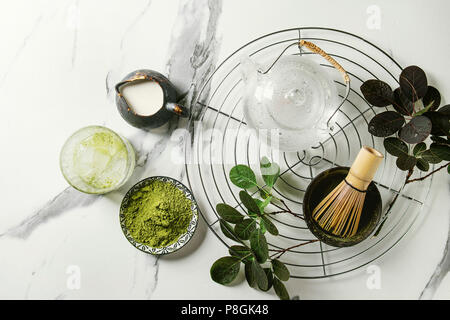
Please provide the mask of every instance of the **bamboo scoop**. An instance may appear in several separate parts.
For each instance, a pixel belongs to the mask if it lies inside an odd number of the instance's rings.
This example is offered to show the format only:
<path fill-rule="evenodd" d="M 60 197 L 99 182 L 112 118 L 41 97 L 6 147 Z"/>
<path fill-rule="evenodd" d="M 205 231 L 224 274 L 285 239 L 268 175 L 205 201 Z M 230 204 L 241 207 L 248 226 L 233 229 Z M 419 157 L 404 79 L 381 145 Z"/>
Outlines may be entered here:
<path fill-rule="evenodd" d="M 312 216 L 324 230 L 328 231 L 336 235 L 344 237 L 352 237 L 357 231 L 364 204 L 367 189 L 372 180 L 383 157 L 379 151 L 367 146 L 363 146 L 359 152 L 350 169 L 345 179 L 319 203 L 313 211 Z"/>

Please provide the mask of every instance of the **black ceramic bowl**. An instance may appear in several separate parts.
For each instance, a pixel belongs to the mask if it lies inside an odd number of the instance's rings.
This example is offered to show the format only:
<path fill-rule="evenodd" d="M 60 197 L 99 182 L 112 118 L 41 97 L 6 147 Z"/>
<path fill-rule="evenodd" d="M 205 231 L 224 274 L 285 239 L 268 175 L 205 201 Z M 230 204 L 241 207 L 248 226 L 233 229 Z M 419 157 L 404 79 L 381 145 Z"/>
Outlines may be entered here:
<path fill-rule="evenodd" d="M 326 170 L 318 175 L 309 185 L 306 191 L 303 201 L 303 211 L 305 220 L 311 232 L 321 241 L 331 246 L 338 247 L 346 247 L 354 245 L 364 240 L 374 231 L 380 220 L 382 209 L 382 203 L 381 196 L 375 184 L 372 181 L 368 188 L 364 204 L 358 229 L 355 235 L 350 237 L 343 237 L 337 236 L 321 228 L 317 222 L 312 217 L 312 212 L 322 199 L 332 191 L 346 176 L 350 167 L 338 167 Z"/>

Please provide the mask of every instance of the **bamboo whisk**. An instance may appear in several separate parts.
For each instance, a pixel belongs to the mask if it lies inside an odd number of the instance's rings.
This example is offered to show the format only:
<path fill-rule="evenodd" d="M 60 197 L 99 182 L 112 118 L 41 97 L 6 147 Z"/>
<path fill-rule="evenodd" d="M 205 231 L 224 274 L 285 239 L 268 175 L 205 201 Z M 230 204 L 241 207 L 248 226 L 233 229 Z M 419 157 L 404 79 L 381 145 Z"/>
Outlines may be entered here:
<path fill-rule="evenodd" d="M 336 235 L 344 237 L 350 237 L 354 235 L 358 229 L 367 189 L 372 180 L 381 161 L 384 157 L 380 152 L 364 145 L 359 152 L 350 169 L 348 174 L 344 180 L 320 202 L 313 211 L 312 216 L 324 230 L 328 231 Z"/>

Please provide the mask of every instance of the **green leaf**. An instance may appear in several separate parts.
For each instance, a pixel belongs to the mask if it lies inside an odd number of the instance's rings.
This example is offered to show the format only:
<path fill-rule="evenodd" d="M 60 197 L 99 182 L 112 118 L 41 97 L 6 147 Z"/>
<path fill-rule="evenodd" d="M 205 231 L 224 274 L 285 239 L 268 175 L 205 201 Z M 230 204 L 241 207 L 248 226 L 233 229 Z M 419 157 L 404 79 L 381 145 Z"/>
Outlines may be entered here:
<path fill-rule="evenodd" d="M 431 101 L 427 106 L 417 112 L 416 112 L 414 116 L 416 116 L 423 115 L 424 113 L 429 111 L 434 104 L 434 101 Z"/>
<path fill-rule="evenodd" d="M 260 210 L 256 202 L 246 191 L 243 190 L 239 192 L 239 196 L 242 203 L 249 211 L 249 212 L 254 213 L 260 214 L 261 211 Z"/>
<path fill-rule="evenodd" d="M 249 212 L 247 213 L 249 217 L 253 219 L 257 219 L 259 216 L 257 213 Z M 257 200 L 256 198 L 255 200 Z"/>
<path fill-rule="evenodd" d="M 426 150 L 426 144 L 423 142 L 420 143 L 416 145 L 415 146 L 413 150 L 413 154 L 417 157 L 417 156 L 421 156 L 419 155 Z"/>
<path fill-rule="evenodd" d="M 268 198 L 269 197 L 271 197 L 271 194 L 263 188 L 261 188 L 260 190 L 259 188 L 259 193 L 262 199 L 264 199 L 264 200 Z"/>
<path fill-rule="evenodd" d="M 257 185 L 256 181 L 256 177 L 254 173 L 251 168 L 245 165 L 236 165 L 230 170 L 230 174 L 229 174 L 231 182 L 237 186 L 244 189 L 248 189 Z"/>
<path fill-rule="evenodd" d="M 432 127 L 431 134 L 437 136 L 448 136 L 450 133 L 450 116 L 440 111 L 443 108 L 441 108 L 437 111 L 432 111 L 426 112 L 423 116 L 429 118 L 432 124 Z"/>
<path fill-rule="evenodd" d="M 265 208 L 271 201 L 273 197 L 271 196 L 269 196 L 265 198 L 264 201 L 263 201 L 259 199 L 254 199 L 258 206 L 260 210 L 260 212 L 263 212 Z"/>
<path fill-rule="evenodd" d="M 410 120 L 404 127 L 400 129 L 399 133 L 399 137 L 404 141 L 408 143 L 413 144 L 419 143 L 425 140 L 431 132 L 432 128 L 432 122 L 425 116 L 416 116 Z"/>
<path fill-rule="evenodd" d="M 439 106 L 441 102 L 441 96 L 439 92 L 435 87 L 429 86 L 428 85 L 428 89 L 425 95 L 422 99 L 423 104 L 428 106 L 429 104 L 430 106 L 430 111 L 432 111 L 436 110 Z"/>
<path fill-rule="evenodd" d="M 447 139 L 437 136 L 432 136 L 430 137 L 432 141 L 439 144 L 450 145 L 450 141 Z"/>
<path fill-rule="evenodd" d="M 230 247 L 229 250 L 230 255 L 238 258 L 242 260 L 242 258 L 245 262 L 250 261 L 251 261 L 252 254 L 249 248 L 248 248 L 244 246 L 234 245 Z"/>
<path fill-rule="evenodd" d="M 285 264 L 278 260 L 279 259 L 275 259 L 271 261 L 273 270 L 275 274 L 279 279 L 283 281 L 287 281 L 290 277 L 290 273 L 288 269 L 285 265 Z"/>
<path fill-rule="evenodd" d="M 262 234 L 265 234 L 267 230 L 267 229 L 263 220 L 260 217 L 259 222 L 259 227 L 261 231 Z"/>
<path fill-rule="evenodd" d="M 240 239 L 244 240 L 248 240 L 250 237 L 251 233 L 255 230 L 256 226 L 256 220 L 250 219 L 244 219 L 243 221 L 235 225 L 234 232 L 238 235 Z"/>
<path fill-rule="evenodd" d="M 256 277 L 254 272 L 253 271 L 252 266 L 253 262 L 251 261 L 245 263 L 245 275 L 247 282 L 250 287 L 254 287 L 257 285 L 256 281 Z"/>
<path fill-rule="evenodd" d="M 403 93 L 409 100 L 414 102 L 424 97 L 428 90 L 427 78 L 425 73 L 422 69 L 417 66 L 408 66 L 401 72 L 399 80 L 400 86 Z"/>
<path fill-rule="evenodd" d="M 425 172 L 429 170 L 429 164 L 428 162 L 421 158 L 417 158 L 417 161 L 416 166 L 419 170 L 424 171 L 425 171 Z"/>
<path fill-rule="evenodd" d="M 271 163 L 270 161 L 267 157 L 263 157 L 260 162 L 261 175 L 267 187 L 272 188 L 278 178 L 280 173 L 280 169 L 279 165 L 275 163 Z"/>
<path fill-rule="evenodd" d="M 375 136 L 380 137 L 386 137 L 391 135 L 395 133 L 400 130 L 405 122 L 404 117 L 398 113 L 394 111 L 387 111 L 380 113 L 373 117 L 369 123 L 368 128 L 369 133 Z"/>
<path fill-rule="evenodd" d="M 261 290 L 266 292 L 267 291 L 271 289 L 273 282 L 273 274 L 271 269 L 269 268 L 263 268 L 263 269 L 266 274 L 266 276 L 268 280 L 267 286 L 265 287 L 259 287 Z"/>
<path fill-rule="evenodd" d="M 406 154 L 408 154 L 408 146 L 404 142 L 399 139 L 395 137 L 387 137 L 389 138 L 385 138 L 383 143 L 386 150 L 386 151 L 392 155 L 397 157 Z"/>
<path fill-rule="evenodd" d="M 385 107 L 392 104 L 393 99 L 393 92 L 390 86 L 386 83 L 380 80 L 375 79 L 371 79 L 366 81 L 361 85 L 360 89 L 366 100 L 371 104 L 378 107 Z"/>
<path fill-rule="evenodd" d="M 254 253 L 256 258 L 259 263 L 263 263 L 267 260 L 268 256 L 268 247 L 267 242 L 265 237 L 262 233 L 260 229 L 256 229 L 251 233 L 250 238 L 250 246 Z"/>
<path fill-rule="evenodd" d="M 224 203 L 218 203 L 216 207 L 217 212 L 222 219 L 226 221 L 234 224 L 240 222 L 244 219 L 244 216 L 240 213 L 234 208 Z"/>
<path fill-rule="evenodd" d="M 414 108 L 414 103 L 410 101 L 409 100 L 401 91 L 401 88 L 398 88 L 394 90 L 394 99 L 393 106 L 395 110 L 403 115 L 407 115 L 410 116 L 413 114 Z"/>
<path fill-rule="evenodd" d="M 440 144 L 432 143 L 430 147 L 430 151 L 434 154 L 441 159 L 446 161 L 450 161 L 450 146 Z"/>
<path fill-rule="evenodd" d="M 223 257 L 217 260 L 212 266 L 210 270 L 210 274 L 213 281 L 223 285 L 230 284 L 237 276 L 239 272 L 240 268 L 241 261 L 237 258 L 228 256 L 229 257 Z"/>
<path fill-rule="evenodd" d="M 437 110 L 439 113 L 447 116 L 450 117 L 450 104 L 448 105 L 446 105 L 442 107 Z"/>
<path fill-rule="evenodd" d="M 268 280 L 267 276 L 265 272 L 258 262 L 255 260 L 253 260 L 251 266 L 252 272 L 259 288 L 267 288 L 268 286 Z"/>
<path fill-rule="evenodd" d="M 417 160 L 414 156 L 406 155 L 401 155 L 403 156 L 398 157 L 396 161 L 396 164 L 399 169 L 405 171 L 407 171 L 413 168 L 416 164 Z"/>
<path fill-rule="evenodd" d="M 230 239 L 237 242 L 241 242 L 241 241 L 237 235 L 235 233 L 232 226 L 223 220 L 221 218 L 219 222 L 220 223 L 220 227 L 224 235 Z"/>
<path fill-rule="evenodd" d="M 266 216 L 262 216 L 261 218 L 264 223 L 266 230 L 271 234 L 276 236 L 280 233 L 279 232 L 277 228 Z"/>
<path fill-rule="evenodd" d="M 279 279 L 275 277 L 273 280 L 273 286 L 276 293 L 278 297 L 282 300 L 289 300 L 290 298 L 288 293 L 284 285 Z"/>
<path fill-rule="evenodd" d="M 421 158 L 429 163 L 434 164 L 436 164 L 442 161 L 442 159 L 431 151 L 431 149 L 428 149 L 421 154 Z"/>

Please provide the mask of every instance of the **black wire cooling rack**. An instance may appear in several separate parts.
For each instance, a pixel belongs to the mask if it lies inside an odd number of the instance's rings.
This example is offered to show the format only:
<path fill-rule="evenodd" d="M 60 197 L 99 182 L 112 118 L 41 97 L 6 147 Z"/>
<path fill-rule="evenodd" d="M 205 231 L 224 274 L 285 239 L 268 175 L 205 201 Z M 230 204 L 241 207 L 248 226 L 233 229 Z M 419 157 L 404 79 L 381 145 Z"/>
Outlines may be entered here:
<path fill-rule="evenodd" d="M 371 78 L 379 78 L 396 88 L 402 67 L 387 53 L 372 43 L 354 34 L 340 30 L 317 27 L 304 27 L 273 32 L 258 38 L 244 45 L 225 58 L 201 89 L 194 103 L 189 125 L 191 136 L 187 141 L 185 153 L 187 178 L 192 191 L 199 205 L 201 214 L 209 228 L 226 247 L 234 244 L 221 232 L 215 207 L 217 203 L 224 202 L 240 209 L 239 191 L 228 179 L 229 170 L 236 164 L 246 164 L 258 172 L 260 158 L 266 155 L 281 166 L 281 174 L 274 189 L 275 196 L 283 199 L 290 209 L 298 214 L 300 218 L 287 214 L 278 214 L 272 218 L 281 233 L 277 238 L 267 234 L 270 249 L 274 250 L 292 247 L 299 243 L 315 240 L 302 217 L 302 199 L 307 186 L 314 177 L 324 170 L 338 165 L 349 166 L 362 146 L 368 145 L 384 152 L 385 158 L 374 180 L 382 195 L 384 211 L 395 195 L 400 194 L 379 235 L 368 239 L 355 246 L 347 248 L 335 248 L 318 241 L 288 251 L 280 258 L 290 268 L 291 278 L 316 279 L 345 274 L 369 265 L 387 253 L 419 223 L 424 203 L 430 190 L 432 179 L 427 179 L 418 184 L 412 184 L 402 189 L 405 173 L 396 168 L 395 159 L 385 152 L 381 139 L 374 137 L 367 132 L 367 124 L 373 116 L 387 108 L 374 108 L 364 100 L 359 89 L 364 81 Z M 268 68 L 286 47 L 301 39 L 315 43 L 341 64 L 350 76 L 352 86 L 348 98 L 332 121 L 336 127 L 329 137 L 316 146 L 304 151 L 295 153 L 284 153 L 268 148 L 249 132 L 243 114 L 243 85 L 239 68 L 241 56 L 246 55 Z M 292 46 L 282 54 L 307 55 L 325 68 L 335 82 L 341 98 L 345 96 L 345 84 L 337 71 L 316 54 L 304 51 L 300 47 Z"/>

